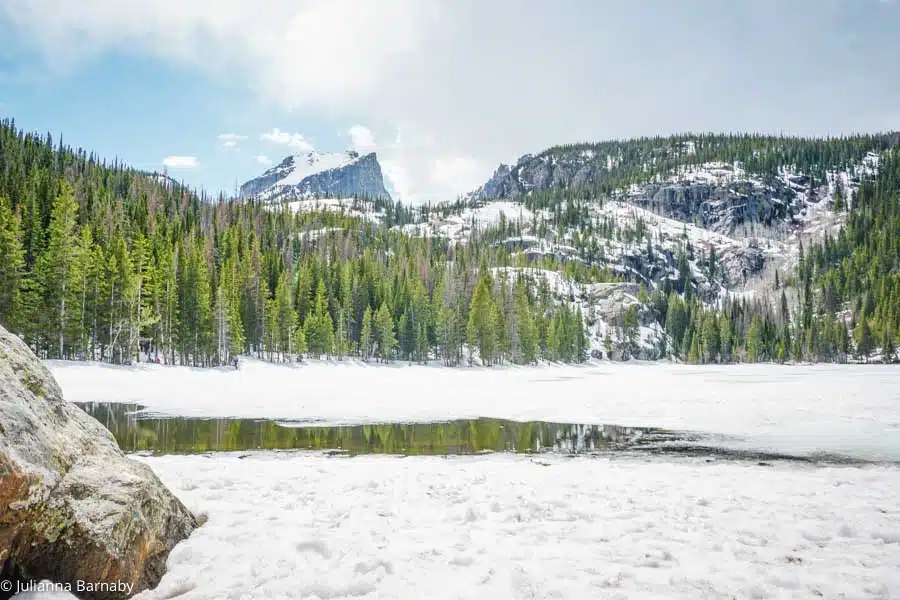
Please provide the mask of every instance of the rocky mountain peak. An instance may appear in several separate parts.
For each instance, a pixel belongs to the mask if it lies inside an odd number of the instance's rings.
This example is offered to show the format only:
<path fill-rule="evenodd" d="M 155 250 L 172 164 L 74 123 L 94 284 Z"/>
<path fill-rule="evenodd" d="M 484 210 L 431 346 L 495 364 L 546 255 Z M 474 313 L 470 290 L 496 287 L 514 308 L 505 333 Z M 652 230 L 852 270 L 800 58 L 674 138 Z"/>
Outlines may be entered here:
<path fill-rule="evenodd" d="M 386 189 L 380 164 L 375 152 L 362 155 L 354 150 L 331 153 L 314 151 L 288 156 L 258 177 L 244 183 L 239 190 L 242 197 L 254 196 L 269 201 L 287 199 L 317 197 L 344 198 L 360 197 L 390 200 L 390 195 Z"/>

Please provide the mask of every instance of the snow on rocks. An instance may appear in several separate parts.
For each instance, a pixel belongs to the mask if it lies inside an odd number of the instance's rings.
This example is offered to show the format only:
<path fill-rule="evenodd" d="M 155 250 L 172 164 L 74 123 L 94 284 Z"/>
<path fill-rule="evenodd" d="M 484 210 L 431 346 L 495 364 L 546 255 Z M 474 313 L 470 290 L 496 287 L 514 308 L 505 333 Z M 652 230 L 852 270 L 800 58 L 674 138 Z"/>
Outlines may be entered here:
<path fill-rule="evenodd" d="M 355 196 L 390 199 L 389 195 L 384 186 L 380 165 L 374 153 L 362 155 L 354 151 L 332 153 L 311 151 L 306 153 L 288 156 L 279 164 L 270 168 L 260 176 L 243 184 L 239 190 L 242 197 L 256 196 L 259 200 L 271 202 L 284 197 L 309 197 L 317 195 L 335 194 L 348 199 Z"/>

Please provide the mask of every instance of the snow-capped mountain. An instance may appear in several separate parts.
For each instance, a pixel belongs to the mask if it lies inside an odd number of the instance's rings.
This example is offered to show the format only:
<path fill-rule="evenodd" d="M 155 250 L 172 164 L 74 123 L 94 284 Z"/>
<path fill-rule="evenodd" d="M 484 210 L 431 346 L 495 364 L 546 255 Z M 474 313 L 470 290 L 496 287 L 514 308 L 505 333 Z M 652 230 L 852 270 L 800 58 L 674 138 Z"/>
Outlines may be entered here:
<path fill-rule="evenodd" d="M 385 187 L 381 168 L 375 152 L 363 155 L 351 150 L 338 153 L 312 152 L 288 156 L 282 162 L 266 171 L 260 176 L 243 184 L 240 189 L 240 196 L 245 197 L 255 196 L 267 201 L 318 197 L 339 198 L 359 197 L 390 200 L 390 195 Z"/>

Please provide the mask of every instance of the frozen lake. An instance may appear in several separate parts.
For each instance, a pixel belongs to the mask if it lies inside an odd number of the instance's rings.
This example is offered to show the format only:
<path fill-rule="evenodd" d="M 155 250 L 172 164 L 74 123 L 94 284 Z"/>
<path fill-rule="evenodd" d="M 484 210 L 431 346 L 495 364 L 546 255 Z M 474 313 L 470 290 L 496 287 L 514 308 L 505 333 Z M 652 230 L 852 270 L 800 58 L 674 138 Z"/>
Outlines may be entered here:
<path fill-rule="evenodd" d="M 833 365 L 799 366 L 750 365 L 697 367 L 659 364 L 611 364 L 533 368 L 468 369 L 364 365 L 356 362 L 312 364 L 296 367 L 245 361 L 240 369 L 205 370 L 144 365 L 125 367 L 53 362 L 48 364 L 70 402 L 138 403 L 155 415 L 219 418 L 265 418 L 317 425 L 357 425 L 379 423 L 426 423 L 484 418 L 665 429 L 723 436 L 725 445 L 800 455 L 833 454 L 869 460 L 900 461 L 900 369 L 891 366 Z"/>
<path fill-rule="evenodd" d="M 105 417 L 124 447 L 137 450 L 201 452 L 193 454 L 139 455 L 192 510 L 207 517 L 207 523 L 171 553 L 168 571 L 158 589 L 140 595 L 141 600 L 233 598 L 388 599 L 749 598 L 892 598 L 900 595 L 900 466 L 900 370 L 887 367 L 686 367 L 671 365 L 615 365 L 455 371 L 425 367 L 366 367 L 353 364 L 280 367 L 251 362 L 238 371 L 205 371 L 141 366 L 128 368 L 50 363 L 69 401 L 135 403 L 146 407 L 133 427 L 112 414 Z M 694 433 L 728 451 L 687 456 L 629 451 L 570 454 L 568 445 L 559 452 L 524 454 L 505 451 L 508 440 L 533 440 L 517 422 L 532 422 L 543 434 L 611 423 L 623 429 Z M 793 457 L 839 456 L 869 463 L 840 464 L 812 460 L 737 460 L 733 452 L 750 448 Z M 284 440 L 283 450 L 253 451 L 254 437 Z M 427 446 L 447 455 L 418 456 L 407 450 Z M 446 448 L 495 451 L 486 455 L 455 455 Z M 94 411 L 134 410 L 94 404 Z M 336 445 L 356 456 L 323 451 Z M 142 426 L 150 443 L 138 441 Z"/>

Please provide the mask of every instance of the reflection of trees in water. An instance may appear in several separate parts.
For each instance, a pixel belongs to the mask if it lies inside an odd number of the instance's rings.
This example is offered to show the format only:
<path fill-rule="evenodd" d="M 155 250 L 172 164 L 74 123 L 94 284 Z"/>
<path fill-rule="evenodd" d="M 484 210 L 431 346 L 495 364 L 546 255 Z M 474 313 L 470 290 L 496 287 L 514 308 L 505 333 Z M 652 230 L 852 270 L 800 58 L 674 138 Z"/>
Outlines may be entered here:
<path fill-rule="evenodd" d="M 551 450 L 574 453 L 627 447 L 639 443 L 649 434 L 656 440 L 662 432 L 606 425 L 596 426 L 481 419 L 419 424 L 374 424 L 338 427 L 303 426 L 296 427 L 269 420 L 242 419 L 140 418 L 133 414 L 142 407 L 136 405 L 91 403 L 81 407 L 107 427 L 125 451 L 153 451 L 157 453 L 182 453 L 263 449 L 281 449 L 342 450 L 351 454 L 376 453 L 409 454 L 467 454 L 486 451 L 538 452 Z"/>

